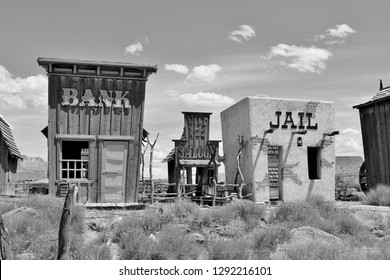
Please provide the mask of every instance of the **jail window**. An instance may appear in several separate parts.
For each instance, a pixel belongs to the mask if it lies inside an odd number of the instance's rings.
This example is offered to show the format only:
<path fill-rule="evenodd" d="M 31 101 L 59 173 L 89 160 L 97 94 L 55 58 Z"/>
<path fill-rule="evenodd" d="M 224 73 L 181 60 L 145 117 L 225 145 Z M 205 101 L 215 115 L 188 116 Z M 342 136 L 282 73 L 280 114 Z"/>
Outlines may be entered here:
<path fill-rule="evenodd" d="M 307 148 L 308 168 L 308 172 L 309 178 L 310 180 L 317 179 L 321 179 L 321 151 L 320 147 L 309 147 Z"/>
<path fill-rule="evenodd" d="M 88 179 L 89 159 L 89 141 L 62 141 L 61 158 L 60 157 L 61 165 L 60 164 L 61 171 L 61 179 Z"/>

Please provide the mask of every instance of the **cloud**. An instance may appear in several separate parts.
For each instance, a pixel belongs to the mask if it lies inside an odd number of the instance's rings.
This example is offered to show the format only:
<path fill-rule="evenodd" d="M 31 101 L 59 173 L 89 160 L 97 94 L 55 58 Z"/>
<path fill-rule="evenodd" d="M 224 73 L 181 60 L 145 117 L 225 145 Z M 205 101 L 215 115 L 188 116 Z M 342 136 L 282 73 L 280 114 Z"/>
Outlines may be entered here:
<path fill-rule="evenodd" d="M 130 54 L 139 56 L 140 54 L 143 50 L 143 46 L 141 42 L 139 41 L 138 41 L 135 43 L 130 45 L 125 48 L 125 54 L 131 53 Z"/>
<path fill-rule="evenodd" d="M 336 137 L 336 154 L 339 155 L 350 156 L 363 155 L 363 148 L 361 135 L 360 131 L 357 130 L 352 128 L 348 128 L 341 131 L 339 136 Z"/>
<path fill-rule="evenodd" d="M 25 78 L 18 77 L 14 77 L 7 69 L 0 65 L 0 107 L 5 108 L 12 109 L 24 109 L 28 107 L 32 107 L 47 106 L 47 96 L 48 84 L 47 77 L 40 74 L 36 76 L 32 76 Z"/>
<path fill-rule="evenodd" d="M 327 34 L 332 37 L 343 38 L 345 38 L 356 32 L 356 31 L 346 24 L 339 24 L 341 25 L 336 25 L 336 27 L 332 29 L 327 29 Z"/>
<path fill-rule="evenodd" d="M 176 101 L 183 102 L 184 104 L 193 106 L 193 105 L 197 106 L 214 107 L 220 107 L 229 106 L 235 103 L 234 99 L 225 95 L 218 94 L 213 92 L 198 92 L 196 93 L 173 94 L 169 94 L 171 98 Z"/>
<path fill-rule="evenodd" d="M 166 64 L 165 67 L 165 69 L 170 71 L 174 71 L 181 74 L 188 74 L 189 72 L 189 70 L 187 66 L 186 65 L 178 64 Z"/>
<path fill-rule="evenodd" d="M 326 30 L 325 34 L 321 34 L 317 35 L 314 36 L 314 41 L 319 42 L 317 41 L 328 40 L 326 43 L 328 45 L 342 44 L 345 44 L 345 40 L 340 40 L 346 38 L 352 34 L 356 33 L 356 31 L 352 29 L 349 25 L 345 24 L 339 24 L 341 25 L 337 25 L 333 28 L 330 28 Z M 339 40 L 335 40 L 335 38 L 339 38 Z"/>
<path fill-rule="evenodd" d="M 200 80 L 210 82 L 216 79 L 218 73 L 222 72 L 222 68 L 219 65 L 215 64 L 212 64 L 208 65 L 202 65 L 194 67 L 191 72 L 187 77 L 188 80 L 195 80 L 193 81 Z"/>
<path fill-rule="evenodd" d="M 238 43 L 243 43 L 244 41 L 248 41 L 257 35 L 256 34 L 254 27 L 244 24 L 243 25 L 237 26 L 236 29 L 230 32 L 228 38 L 233 41 L 240 42 Z"/>
<path fill-rule="evenodd" d="M 315 73 L 319 74 L 326 69 L 326 62 L 333 54 L 328 50 L 320 48 L 314 46 L 310 47 L 299 46 L 293 45 L 280 44 L 272 47 L 267 57 L 261 57 L 268 60 L 274 57 L 280 57 L 290 59 L 287 61 L 281 61 L 281 65 L 285 66 L 303 73 Z"/>

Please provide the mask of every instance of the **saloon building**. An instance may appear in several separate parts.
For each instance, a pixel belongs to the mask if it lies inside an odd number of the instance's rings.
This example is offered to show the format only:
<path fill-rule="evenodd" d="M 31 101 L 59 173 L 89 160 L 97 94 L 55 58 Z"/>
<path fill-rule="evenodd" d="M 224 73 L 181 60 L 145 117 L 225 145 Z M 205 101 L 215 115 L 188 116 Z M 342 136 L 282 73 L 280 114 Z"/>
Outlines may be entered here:
<path fill-rule="evenodd" d="M 168 179 L 169 183 L 194 184 L 199 184 L 204 192 L 208 192 L 208 186 L 213 178 L 217 179 L 219 163 L 218 158 L 219 146 L 220 140 L 209 140 L 210 130 L 210 115 L 213 113 L 191 112 L 183 112 L 184 116 L 184 127 L 182 135 L 180 139 L 174 140 L 174 148 L 166 157 L 163 161 L 168 164 Z M 177 192 L 176 188 L 171 187 L 169 192 Z"/>
<path fill-rule="evenodd" d="M 49 58 L 38 58 L 38 62 L 46 71 L 49 79 L 48 102 L 49 107 L 48 130 L 48 169 L 50 193 L 57 194 L 60 184 L 73 182 L 79 184 L 80 202 L 136 202 L 138 198 L 138 186 L 144 111 L 145 89 L 148 76 L 157 71 L 157 67 L 153 65 L 55 59 Z"/>
<path fill-rule="evenodd" d="M 252 200 L 259 202 L 274 200 L 290 201 L 305 200 L 314 194 L 321 195 L 328 200 L 334 200 L 335 195 L 335 137 L 338 133 L 335 129 L 335 111 L 333 102 L 279 99 L 264 97 L 247 97 L 225 110 L 221 114 L 225 171 L 227 183 L 234 183 L 237 166 L 237 153 L 239 146 L 237 135 L 243 136 L 247 144 L 241 156 L 241 169 L 246 184 L 250 186 L 243 190 L 243 195 L 251 195 Z"/>

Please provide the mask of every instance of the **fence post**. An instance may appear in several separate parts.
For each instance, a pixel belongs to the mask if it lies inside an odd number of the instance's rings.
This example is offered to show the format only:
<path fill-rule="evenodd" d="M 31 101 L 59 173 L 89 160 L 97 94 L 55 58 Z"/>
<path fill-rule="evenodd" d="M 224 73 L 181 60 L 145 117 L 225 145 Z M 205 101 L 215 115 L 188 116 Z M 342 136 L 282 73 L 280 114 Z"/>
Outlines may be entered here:
<path fill-rule="evenodd" d="M 215 179 L 212 179 L 212 183 L 214 191 L 213 200 L 213 205 L 215 208 L 216 204 L 217 188 L 217 184 Z"/>
<path fill-rule="evenodd" d="M 74 198 L 77 193 L 78 188 L 76 184 L 72 184 L 69 188 L 65 200 L 64 205 L 60 223 L 58 239 L 58 251 L 57 260 L 65 260 L 69 259 L 70 238 L 69 238 L 72 209 L 74 204 Z"/>
<path fill-rule="evenodd" d="M 8 235 L 5 229 L 3 221 L 1 214 L 0 215 L 0 249 L 1 251 L 0 256 L 0 260 L 3 260 L 12 259 L 12 252 L 8 237 Z"/>

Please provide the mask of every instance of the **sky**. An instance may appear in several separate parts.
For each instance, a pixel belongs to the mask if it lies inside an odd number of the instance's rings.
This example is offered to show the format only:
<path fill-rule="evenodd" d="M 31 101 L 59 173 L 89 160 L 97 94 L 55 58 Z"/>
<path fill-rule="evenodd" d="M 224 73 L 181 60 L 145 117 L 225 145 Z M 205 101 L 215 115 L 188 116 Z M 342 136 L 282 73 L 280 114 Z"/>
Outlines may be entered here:
<path fill-rule="evenodd" d="M 341 133 L 336 139 L 336 155 L 363 155 L 362 143 L 358 110 L 351 107 L 371 99 L 379 91 L 379 79 L 383 79 L 384 86 L 390 86 L 390 2 L 386 0 L 361 1 L 357 0 L 338 0 L 252 1 L 174 0 L 113 1 L 0 0 L 0 114 L 11 126 L 15 141 L 22 154 L 47 158 L 46 138 L 40 132 L 47 124 L 48 111 L 47 98 L 47 78 L 44 70 L 36 63 L 37 57 L 157 64 L 158 72 L 148 77 L 146 92 L 144 126 L 150 133 L 151 141 L 160 133 L 154 152 L 154 177 L 167 178 L 167 165 L 161 162 L 173 147 L 172 139 L 180 139 L 184 123 L 182 111 L 211 112 L 211 140 L 221 140 L 220 112 L 247 96 L 265 95 L 276 98 L 334 101 L 336 109 L 336 128 Z"/>

